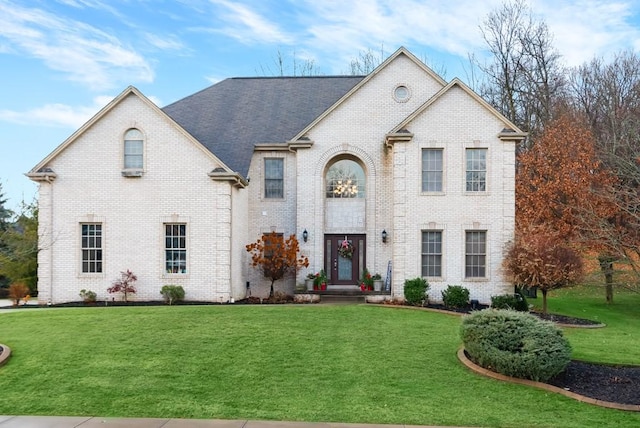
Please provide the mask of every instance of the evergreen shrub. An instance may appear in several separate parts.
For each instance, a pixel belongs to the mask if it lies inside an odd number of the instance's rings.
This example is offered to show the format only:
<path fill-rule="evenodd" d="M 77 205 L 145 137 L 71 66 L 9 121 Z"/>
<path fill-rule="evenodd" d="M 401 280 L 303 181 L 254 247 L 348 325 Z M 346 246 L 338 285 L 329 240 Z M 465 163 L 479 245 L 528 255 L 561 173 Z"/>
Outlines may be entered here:
<path fill-rule="evenodd" d="M 554 323 L 542 320 L 531 314 L 509 310 L 486 309 L 463 317 L 461 335 L 466 352 L 475 363 L 487 369 L 509 376 L 545 382 L 565 369 L 571 359 L 571 348 L 567 339 L 563 337 L 562 332 Z"/>

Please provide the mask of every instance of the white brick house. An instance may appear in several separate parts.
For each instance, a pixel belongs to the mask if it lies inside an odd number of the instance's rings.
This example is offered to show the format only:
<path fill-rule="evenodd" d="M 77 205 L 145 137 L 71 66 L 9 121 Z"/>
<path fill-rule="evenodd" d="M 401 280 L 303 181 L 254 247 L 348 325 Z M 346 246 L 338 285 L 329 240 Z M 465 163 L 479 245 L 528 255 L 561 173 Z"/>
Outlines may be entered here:
<path fill-rule="evenodd" d="M 138 276 L 136 300 L 159 300 L 161 286 L 175 283 L 184 287 L 187 300 L 223 302 L 245 298 L 249 282 L 252 295 L 267 296 L 269 282 L 250 267 L 245 245 L 270 232 L 296 234 L 311 265 L 275 287 L 291 292 L 307 273 L 327 269 L 331 285 L 355 285 L 363 269 L 386 276 L 389 264 L 392 268 L 388 295 L 402 298 L 404 280 L 423 275 L 431 285 L 430 296 L 437 301 L 446 285 L 463 285 L 471 290 L 471 298 L 487 303 L 492 296 L 513 290 L 501 273 L 502 255 L 514 232 L 515 143 L 525 135 L 457 79 L 447 83 L 402 47 L 368 76 L 230 78 L 161 109 L 130 86 L 26 175 L 39 183 L 39 219 L 38 298 L 40 303 L 78 301 L 80 289 L 96 291 L 99 300 L 113 298 L 105 291 L 123 270 L 130 269 Z M 338 256 L 337 247 L 346 238 L 356 248 L 351 259 Z"/>

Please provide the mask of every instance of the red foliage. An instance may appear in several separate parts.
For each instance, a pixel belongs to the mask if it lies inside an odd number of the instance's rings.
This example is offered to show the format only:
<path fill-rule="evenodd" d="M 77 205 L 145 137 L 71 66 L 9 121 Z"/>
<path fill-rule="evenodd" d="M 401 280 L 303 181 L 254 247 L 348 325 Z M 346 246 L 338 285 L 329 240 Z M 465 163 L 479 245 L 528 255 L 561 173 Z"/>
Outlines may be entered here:
<path fill-rule="evenodd" d="M 129 293 L 136 293 L 136 290 L 133 284 L 137 280 L 137 276 L 129 270 L 125 272 L 121 272 L 121 278 L 117 280 L 112 283 L 112 287 L 110 287 L 106 290 L 110 293 L 115 293 L 122 292 L 124 296 L 124 301 L 127 302 L 127 297 Z"/>

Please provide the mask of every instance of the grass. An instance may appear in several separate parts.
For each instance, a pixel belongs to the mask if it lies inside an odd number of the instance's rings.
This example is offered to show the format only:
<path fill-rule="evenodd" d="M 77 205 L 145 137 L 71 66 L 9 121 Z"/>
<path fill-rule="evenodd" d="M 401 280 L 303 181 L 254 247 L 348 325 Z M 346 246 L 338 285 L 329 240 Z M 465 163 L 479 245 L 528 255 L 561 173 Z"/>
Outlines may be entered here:
<path fill-rule="evenodd" d="M 0 414 L 80 415 L 281 420 L 474 426 L 582 427 L 595 426 L 640 426 L 640 414 L 590 406 L 558 395 L 523 386 L 507 384 L 478 376 L 462 366 L 454 355 L 460 345 L 458 316 L 374 306 L 338 306 L 320 305 L 264 306 L 218 306 L 130 307 L 23 310 L 0 313 L 0 341 L 11 347 L 14 353 L 8 364 L 0 369 Z M 566 331 L 577 355 L 601 361 L 640 363 L 636 353 L 624 358 L 616 354 L 630 347 L 638 350 L 638 338 L 625 335 L 639 326 L 638 299 L 618 297 L 614 307 L 601 307 L 587 296 L 583 308 L 609 324 L 605 330 Z M 558 291 L 549 297 L 552 310 L 563 307 L 564 301 L 573 299 L 572 310 L 581 311 L 583 297 L 573 298 L 570 289 L 565 296 Z M 610 345 L 597 348 L 593 343 L 609 337 Z M 624 316 L 617 315 L 620 306 Z"/>
<path fill-rule="evenodd" d="M 565 334 L 569 339 L 573 347 L 573 358 L 588 361 L 618 364 L 640 364 L 640 311 L 640 293 L 621 288 L 615 290 L 613 304 L 607 304 L 605 298 L 605 291 L 602 286 L 588 285 L 582 285 L 569 288 L 551 291 L 549 295 L 549 312 L 562 314 L 599 321 L 607 325 L 607 328 L 591 329 L 565 329 Z M 542 306 L 541 298 L 529 300 L 529 303 Z"/>

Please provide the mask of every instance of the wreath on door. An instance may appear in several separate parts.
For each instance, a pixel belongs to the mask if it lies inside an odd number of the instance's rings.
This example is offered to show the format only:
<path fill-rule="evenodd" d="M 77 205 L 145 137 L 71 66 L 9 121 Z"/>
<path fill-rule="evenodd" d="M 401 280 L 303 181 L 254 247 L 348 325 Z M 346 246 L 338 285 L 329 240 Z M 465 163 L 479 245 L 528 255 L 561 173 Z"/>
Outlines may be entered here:
<path fill-rule="evenodd" d="M 349 259 L 352 259 L 354 250 L 354 248 L 353 244 L 349 241 L 345 238 L 338 247 L 338 253 L 341 257 Z"/>

